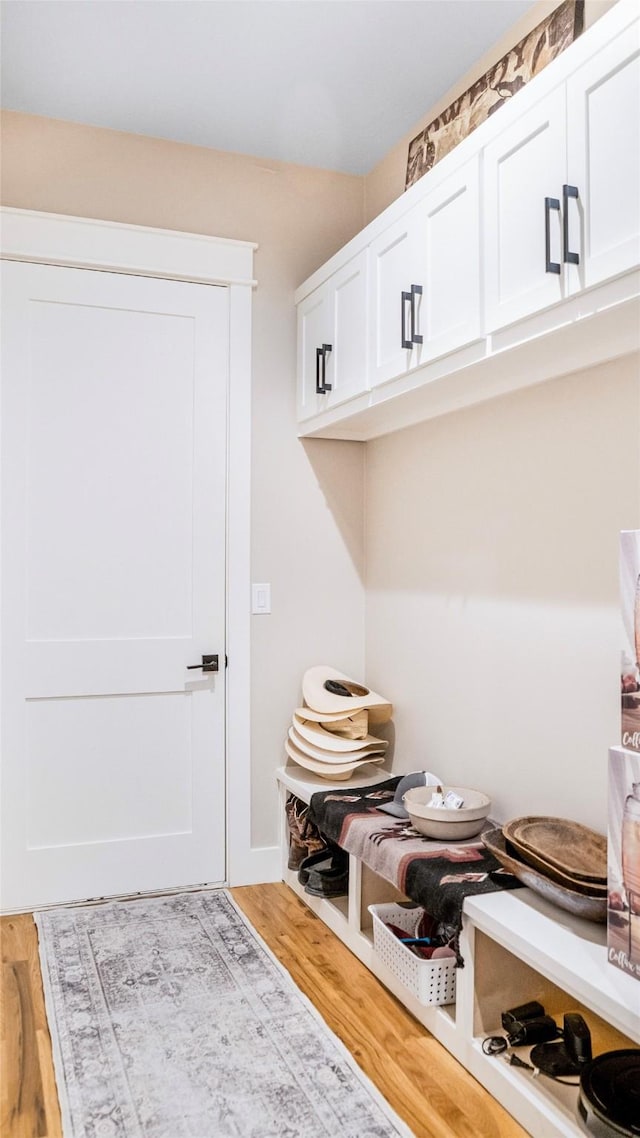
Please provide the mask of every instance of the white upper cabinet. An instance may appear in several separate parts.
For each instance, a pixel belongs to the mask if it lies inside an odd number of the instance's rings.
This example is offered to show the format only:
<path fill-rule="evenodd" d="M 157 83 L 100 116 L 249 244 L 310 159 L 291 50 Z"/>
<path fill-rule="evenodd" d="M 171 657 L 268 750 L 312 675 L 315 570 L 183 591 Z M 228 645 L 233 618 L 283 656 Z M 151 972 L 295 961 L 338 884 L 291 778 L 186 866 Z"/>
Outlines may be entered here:
<path fill-rule="evenodd" d="M 332 333 L 329 300 L 329 287 L 327 283 L 314 291 L 297 306 L 297 365 L 298 385 L 297 412 L 300 422 L 317 414 L 327 404 L 321 405 L 320 400 L 323 387 L 321 374 L 323 345 L 332 345 Z"/>
<path fill-rule="evenodd" d="M 474 157 L 427 196 L 419 207 L 424 281 L 420 310 L 421 327 L 424 340 L 422 361 L 432 360 L 478 338 L 481 332 L 480 267 L 479 157 Z"/>
<path fill-rule="evenodd" d="M 372 386 L 383 383 L 418 365 L 420 361 L 420 338 L 418 328 L 420 313 L 419 300 L 423 282 L 423 269 L 420 256 L 419 225 L 419 211 L 414 208 L 371 243 L 370 250 L 370 313 L 370 361 Z"/>
<path fill-rule="evenodd" d="M 480 401 L 640 349 L 640 34 L 637 0 L 620 0 L 494 115 L 490 117 L 297 290 L 299 331 L 298 402 L 301 434 L 365 440 Z"/>
<path fill-rule="evenodd" d="M 562 264 L 562 187 L 566 180 L 565 90 L 562 85 L 515 122 L 484 150 L 484 227 L 486 331 L 491 332 L 563 299 L 569 290 Z"/>
<path fill-rule="evenodd" d="M 301 302 L 298 307 L 298 419 L 304 420 L 338 405 L 367 389 L 367 252 L 366 248 Z"/>
<path fill-rule="evenodd" d="M 484 228 L 485 242 L 486 332 L 492 332 L 637 266 L 640 259 L 640 46 L 637 23 L 617 37 L 487 146 L 484 152 Z"/>
<path fill-rule="evenodd" d="M 479 230 L 479 193 L 478 156 L 450 176 L 411 210 L 373 240 L 370 246 L 370 379 L 372 387 L 382 384 L 477 337 L 480 333 Z"/>
<path fill-rule="evenodd" d="M 580 263 L 577 269 L 577 287 L 590 287 L 640 264 L 640 38 L 637 24 L 615 39 L 570 77 L 567 84 L 568 181 L 579 190 L 579 201 L 570 203 L 570 226 L 571 248 L 579 250 Z"/>

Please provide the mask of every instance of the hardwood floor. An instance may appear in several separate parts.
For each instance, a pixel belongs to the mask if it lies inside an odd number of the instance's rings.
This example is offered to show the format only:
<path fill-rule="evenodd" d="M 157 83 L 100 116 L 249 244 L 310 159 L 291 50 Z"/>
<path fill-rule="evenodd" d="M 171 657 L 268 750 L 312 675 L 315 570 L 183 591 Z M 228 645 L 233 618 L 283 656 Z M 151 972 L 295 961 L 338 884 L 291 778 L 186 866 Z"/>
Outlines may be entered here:
<path fill-rule="evenodd" d="M 403 1007 L 301 901 L 282 883 L 232 889 L 231 894 L 274 953 L 397 1112 L 405 1119 L 417 1138 L 526 1138 L 526 1133 Z M 63 1138 L 42 989 L 35 925 L 30 914 L 1 918 L 0 927 L 2 950 L 2 1026 L 0 1030 L 0 1135 L 4 1138 Z"/>
<path fill-rule="evenodd" d="M 407 1122 L 417 1138 L 526 1138 L 526 1132 L 452 1056 L 432 1037 L 285 884 L 237 888 L 230 892 L 264 940 L 394 1109 Z"/>
<path fill-rule="evenodd" d="M 51 1043 L 46 1018 L 39 962 L 36 927 L 30 914 L 1 918 L 0 925 L 2 972 L 1 982 L 0 1075 L 0 1135 L 4 1138 L 62 1138 L 61 1123 L 51 1055 Z"/>

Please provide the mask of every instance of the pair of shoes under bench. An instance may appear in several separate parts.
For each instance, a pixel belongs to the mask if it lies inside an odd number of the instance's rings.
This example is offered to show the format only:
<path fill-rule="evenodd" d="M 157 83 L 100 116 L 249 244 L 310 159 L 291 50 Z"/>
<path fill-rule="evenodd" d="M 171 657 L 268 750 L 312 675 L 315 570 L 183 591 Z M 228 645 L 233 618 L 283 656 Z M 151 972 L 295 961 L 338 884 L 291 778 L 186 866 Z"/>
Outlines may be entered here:
<path fill-rule="evenodd" d="M 328 869 L 331 864 L 333 853 L 332 849 L 327 846 L 321 850 L 316 851 L 303 858 L 298 867 L 298 881 L 305 887 L 309 879 L 310 874 L 316 867 L 326 865 Z"/>
<path fill-rule="evenodd" d="M 311 895 L 323 897 L 330 897 L 348 894 L 349 863 L 348 854 L 340 848 L 336 848 L 326 860 L 318 859 L 314 866 L 310 866 L 305 884 L 305 892 Z"/>

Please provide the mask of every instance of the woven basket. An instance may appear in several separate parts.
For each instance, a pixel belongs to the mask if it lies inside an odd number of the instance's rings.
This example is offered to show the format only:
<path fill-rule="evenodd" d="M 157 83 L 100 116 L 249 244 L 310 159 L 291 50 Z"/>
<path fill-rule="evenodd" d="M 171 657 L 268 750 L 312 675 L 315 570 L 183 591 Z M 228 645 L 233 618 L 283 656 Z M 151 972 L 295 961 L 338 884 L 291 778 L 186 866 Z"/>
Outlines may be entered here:
<path fill-rule="evenodd" d="M 407 908 L 397 903 L 368 906 L 373 918 L 374 949 L 382 961 L 422 1005 L 443 1005 L 455 1002 L 456 976 L 456 959 L 452 957 L 433 960 L 421 959 L 408 949 L 386 926 L 388 922 L 406 931 L 407 936 L 413 936 L 424 910 L 419 907 Z"/>

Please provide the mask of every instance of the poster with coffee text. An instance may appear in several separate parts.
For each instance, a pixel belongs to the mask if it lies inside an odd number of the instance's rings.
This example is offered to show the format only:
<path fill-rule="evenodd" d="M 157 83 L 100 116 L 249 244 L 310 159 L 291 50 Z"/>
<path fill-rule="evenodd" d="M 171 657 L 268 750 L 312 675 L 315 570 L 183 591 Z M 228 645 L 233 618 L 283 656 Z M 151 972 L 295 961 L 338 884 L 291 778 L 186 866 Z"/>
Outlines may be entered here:
<path fill-rule="evenodd" d="M 621 664 L 621 742 L 623 747 L 640 752 L 640 530 L 628 530 L 620 533 L 620 587 L 623 642 Z"/>
<path fill-rule="evenodd" d="M 640 981 L 640 754 L 615 747 L 609 753 L 608 806 L 608 914 L 607 919 L 608 961 Z"/>

